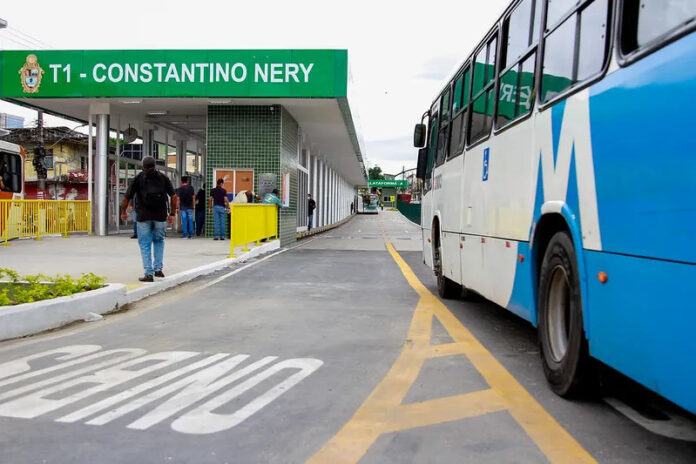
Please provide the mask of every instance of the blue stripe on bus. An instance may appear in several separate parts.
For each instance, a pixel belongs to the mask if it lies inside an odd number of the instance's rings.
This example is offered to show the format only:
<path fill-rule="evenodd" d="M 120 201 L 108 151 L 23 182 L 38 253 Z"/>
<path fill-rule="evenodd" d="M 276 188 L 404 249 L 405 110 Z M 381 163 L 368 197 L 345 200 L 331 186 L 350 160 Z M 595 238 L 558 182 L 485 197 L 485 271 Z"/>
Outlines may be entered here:
<path fill-rule="evenodd" d="M 590 107 L 593 153 L 602 245 L 603 250 L 626 254 L 688 262 L 696 262 L 696 145 L 693 134 L 696 123 L 696 34 L 691 34 L 628 67 L 617 70 L 591 88 Z"/>
<path fill-rule="evenodd" d="M 535 307 L 533 290 L 536 286 L 533 282 L 532 275 L 533 263 L 531 258 L 529 242 L 519 242 L 517 245 L 517 252 L 525 257 L 523 262 L 517 261 L 514 284 L 511 296 L 506 308 L 536 326 L 536 315 L 533 309 Z"/>
<path fill-rule="evenodd" d="M 696 326 L 696 312 L 693 308 L 694 297 L 691 282 L 696 282 L 696 266 L 599 252 L 585 251 L 589 276 L 596 276 L 599 271 L 606 271 L 609 281 L 602 285 L 597 278 L 589 278 L 589 301 L 585 299 L 585 306 L 592 308 L 590 350 L 593 356 L 692 412 L 696 412 L 696 364 L 694 360 L 694 330 Z"/>

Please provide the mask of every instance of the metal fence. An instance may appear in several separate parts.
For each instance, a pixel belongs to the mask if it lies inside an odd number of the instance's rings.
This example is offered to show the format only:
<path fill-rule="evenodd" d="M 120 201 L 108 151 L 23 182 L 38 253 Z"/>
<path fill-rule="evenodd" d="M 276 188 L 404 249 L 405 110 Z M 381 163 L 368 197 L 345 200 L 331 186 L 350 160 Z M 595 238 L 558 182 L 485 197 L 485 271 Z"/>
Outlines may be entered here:
<path fill-rule="evenodd" d="M 421 204 L 407 203 L 402 201 L 398 201 L 397 206 L 398 210 L 408 219 L 413 222 L 420 225 L 421 223 Z"/>
<path fill-rule="evenodd" d="M 234 257 L 234 248 L 240 245 L 244 245 L 243 251 L 249 251 L 249 243 L 254 242 L 258 245 L 263 239 L 278 238 L 278 217 L 277 206 L 273 204 L 230 204 L 230 257 Z"/>
<path fill-rule="evenodd" d="M 81 200 L 0 200 L 0 243 L 7 246 L 11 239 L 27 237 L 33 237 L 37 240 L 46 235 L 62 235 L 66 238 L 70 233 L 81 232 L 91 233 L 91 209 L 89 201 Z"/>

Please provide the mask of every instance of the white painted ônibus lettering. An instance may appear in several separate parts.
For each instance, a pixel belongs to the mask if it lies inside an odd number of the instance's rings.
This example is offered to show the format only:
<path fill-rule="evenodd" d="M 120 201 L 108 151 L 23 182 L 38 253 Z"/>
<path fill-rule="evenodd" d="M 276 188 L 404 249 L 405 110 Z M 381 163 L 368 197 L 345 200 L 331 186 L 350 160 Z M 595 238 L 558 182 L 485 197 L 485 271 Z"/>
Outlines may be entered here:
<path fill-rule="evenodd" d="M 67 361 L 101 350 L 101 346 L 97 345 L 74 345 L 46 351 L 23 357 L 16 360 L 0 364 L 0 379 L 9 377 L 32 370 L 30 362 L 55 355 L 62 354 L 61 356 L 56 356 L 54 360 L 61 361 Z M 45 369 L 41 369 L 42 373 L 52 372 L 52 371 L 75 364 L 74 362 L 61 365 L 60 363 Z M 15 382 L 14 378 L 12 382 L 0 381 L 0 386 Z"/>
<path fill-rule="evenodd" d="M 121 364 L 84 376 L 72 379 L 40 390 L 5 403 L 0 404 L 0 415 L 12 417 L 27 418 L 32 418 L 74 403 L 99 392 L 107 390 L 152 372 L 163 368 L 196 355 L 196 352 L 162 352 L 133 359 Z M 146 365 L 138 369 L 132 368 L 142 364 Z"/>
<path fill-rule="evenodd" d="M 0 393 L 0 401 L 17 396 L 42 388 L 42 387 L 64 381 L 82 374 L 104 368 L 118 363 L 128 359 L 143 355 L 147 351 L 139 349 L 115 349 L 113 350 L 101 351 L 67 363 L 59 365 L 61 369 L 69 365 L 78 363 L 82 366 L 73 371 L 69 371 L 56 376 L 37 381 L 34 381 L 11 390 Z M 16 383 L 35 376 L 42 375 L 55 369 L 51 368 L 47 368 L 42 370 L 29 372 L 16 378 L 7 379 L 3 384 Z M 87 362 L 95 360 L 107 357 L 107 360 L 92 364 Z M 2 415 L 1 409 L 5 403 L 0 404 L 0 415 Z"/>
<path fill-rule="evenodd" d="M 103 425 L 161 400 L 161 404 L 144 412 L 127 427 L 137 430 L 145 430 L 168 419 L 172 420 L 170 427 L 175 431 L 192 434 L 209 434 L 227 430 L 240 424 L 305 379 L 324 363 L 320 360 L 308 358 L 292 359 L 276 362 L 277 356 L 267 356 L 242 365 L 251 356 L 246 354 L 234 355 L 223 353 L 205 355 L 191 351 L 177 351 L 148 354 L 143 349 L 123 349 L 103 350 L 97 345 L 73 345 L 32 354 L 0 365 L 0 387 L 14 385 L 11 390 L 0 390 L 0 416 L 29 419 L 80 404 L 78 409 L 65 411 L 55 422 L 72 423 L 92 417 L 86 424 Z M 245 393 L 250 392 L 274 376 L 279 376 L 279 382 L 270 388 L 266 387 L 246 404 L 230 414 L 216 413 L 217 409 Z M 35 369 L 36 361 L 42 366 L 52 361 L 53 365 Z"/>
<path fill-rule="evenodd" d="M 214 433 L 227 430 L 241 423 L 293 387 L 320 367 L 324 363 L 316 359 L 292 359 L 280 362 L 231 389 L 221 394 L 173 421 L 172 429 L 183 433 L 194 434 L 203 434 Z M 300 369 L 247 404 L 230 414 L 217 414 L 212 412 L 272 376 L 286 369 Z"/>
<path fill-rule="evenodd" d="M 222 370 L 218 364 L 153 393 L 148 397 L 155 398 L 180 390 L 177 394 L 155 409 L 127 426 L 133 429 L 146 429 L 168 418 L 199 401 L 211 394 L 244 377 L 254 371 L 277 359 L 275 356 L 269 356 L 249 365 L 222 378 L 219 377 L 248 357 L 248 355 L 239 355 L 226 362 L 222 362 Z"/>

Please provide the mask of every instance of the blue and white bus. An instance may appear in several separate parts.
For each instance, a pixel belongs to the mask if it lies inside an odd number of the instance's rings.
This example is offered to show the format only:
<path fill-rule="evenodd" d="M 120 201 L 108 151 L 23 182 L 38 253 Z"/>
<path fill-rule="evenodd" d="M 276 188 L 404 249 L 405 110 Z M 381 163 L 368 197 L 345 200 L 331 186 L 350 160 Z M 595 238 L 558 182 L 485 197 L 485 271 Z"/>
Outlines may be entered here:
<path fill-rule="evenodd" d="M 561 396 L 573 396 L 590 385 L 595 358 L 692 412 L 696 410 L 696 225 L 696 112 L 696 0 L 514 0 L 442 90 L 414 132 L 414 145 L 420 147 L 418 177 L 424 180 L 421 217 L 425 261 L 435 272 L 441 297 L 457 296 L 463 287 L 476 292 L 528 320 L 538 328 L 543 369 L 552 389 Z"/>

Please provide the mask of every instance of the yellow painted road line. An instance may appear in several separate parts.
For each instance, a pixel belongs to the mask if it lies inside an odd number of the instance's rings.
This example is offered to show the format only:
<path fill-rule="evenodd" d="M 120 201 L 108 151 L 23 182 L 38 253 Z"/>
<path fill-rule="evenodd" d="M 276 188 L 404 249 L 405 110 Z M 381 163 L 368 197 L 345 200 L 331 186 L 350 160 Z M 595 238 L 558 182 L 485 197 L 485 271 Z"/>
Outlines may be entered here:
<path fill-rule="evenodd" d="M 410 326 L 406 343 L 400 355 L 384 378 L 352 417 L 327 444 L 308 460 L 309 464 L 328 463 L 358 463 L 381 434 L 475 417 L 507 409 L 551 463 L 592 463 L 596 462 L 582 446 L 551 416 L 444 305 L 422 283 L 389 242 L 386 247 L 410 285 L 420 297 Z M 465 354 L 490 386 L 491 389 L 403 405 L 403 400 L 418 376 L 425 360 L 455 354 Z M 433 316 L 441 322 L 454 342 L 431 346 L 431 332 Z"/>

